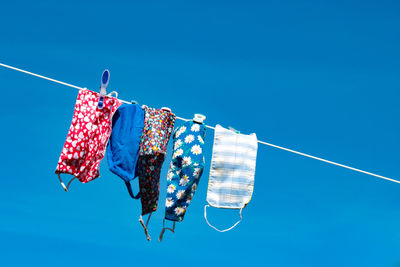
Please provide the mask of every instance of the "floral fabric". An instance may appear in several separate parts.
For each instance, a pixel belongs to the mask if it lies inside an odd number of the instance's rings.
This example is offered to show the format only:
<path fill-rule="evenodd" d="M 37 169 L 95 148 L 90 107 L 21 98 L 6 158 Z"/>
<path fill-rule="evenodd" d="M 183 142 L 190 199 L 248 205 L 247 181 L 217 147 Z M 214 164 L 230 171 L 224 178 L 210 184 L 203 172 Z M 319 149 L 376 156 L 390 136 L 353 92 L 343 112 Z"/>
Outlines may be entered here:
<path fill-rule="evenodd" d="M 180 127 L 176 131 L 173 137 L 174 139 L 174 149 L 169 171 L 167 177 L 167 192 L 165 218 L 166 219 L 174 221 L 182 221 L 189 205 L 194 195 L 204 168 L 204 157 L 203 153 L 204 145 L 204 139 L 206 130 L 204 125 L 191 121 L 187 121 Z"/>
<path fill-rule="evenodd" d="M 150 108 L 144 106 L 145 116 L 143 134 L 142 132 L 137 170 L 136 170 L 139 177 L 139 184 L 142 208 L 142 216 L 157 210 L 158 199 L 159 197 L 160 175 L 162 165 L 164 161 L 168 142 L 173 131 L 174 124 L 176 117 L 174 114 L 166 110 Z"/>
<path fill-rule="evenodd" d="M 80 90 L 76 101 L 74 113 L 69 131 L 56 168 L 56 174 L 66 173 L 74 176 L 79 179 L 82 183 L 86 183 L 98 177 L 99 177 L 99 165 L 104 156 L 107 143 L 111 133 L 111 121 L 114 113 L 122 103 L 116 98 L 105 96 L 103 109 L 98 109 L 99 94 L 95 92 L 85 89 Z"/>
<path fill-rule="evenodd" d="M 139 178 L 140 197 L 142 206 L 142 215 L 144 215 L 156 211 L 158 202 L 159 195 L 160 177 L 161 168 L 164 161 L 165 155 L 161 153 L 157 153 L 156 155 L 147 155 L 139 156 L 138 166 L 140 166 L 137 171 Z"/>
<path fill-rule="evenodd" d="M 143 106 L 145 113 L 144 129 L 141 138 L 140 155 L 154 155 L 157 153 L 161 153 L 165 154 L 167 149 L 167 145 L 171 134 L 173 131 L 174 123 L 176 119 L 175 115 L 167 110 L 151 108 Z"/>

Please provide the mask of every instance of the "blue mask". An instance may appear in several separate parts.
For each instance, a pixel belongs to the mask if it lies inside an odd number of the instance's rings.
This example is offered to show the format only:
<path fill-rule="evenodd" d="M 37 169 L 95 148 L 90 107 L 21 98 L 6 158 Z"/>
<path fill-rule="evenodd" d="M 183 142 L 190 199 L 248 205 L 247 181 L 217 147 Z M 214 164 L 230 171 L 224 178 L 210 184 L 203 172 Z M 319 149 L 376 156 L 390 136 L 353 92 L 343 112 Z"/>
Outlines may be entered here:
<path fill-rule="evenodd" d="M 138 104 L 124 104 L 118 109 L 113 117 L 113 125 L 111 137 L 110 137 L 106 153 L 107 155 L 107 159 L 110 171 L 117 175 L 125 181 L 128 191 L 132 198 L 139 199 L 139 193 L 135 196 L 132 191 L 130 183 L 135 177 L 136 165 L 138 160 L 141 136 L 144 125 L 144 111 Z"/>

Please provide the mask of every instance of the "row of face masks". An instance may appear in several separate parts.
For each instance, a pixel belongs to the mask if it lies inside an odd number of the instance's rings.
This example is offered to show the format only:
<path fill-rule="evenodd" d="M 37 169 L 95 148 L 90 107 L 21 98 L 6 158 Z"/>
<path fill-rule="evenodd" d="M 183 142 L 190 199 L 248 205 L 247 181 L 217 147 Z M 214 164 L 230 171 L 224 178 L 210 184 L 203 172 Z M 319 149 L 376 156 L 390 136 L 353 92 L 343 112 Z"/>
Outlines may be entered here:
<path fill-rule="evenodd" d="M 124 180 L 129 193 L 132 198 L 141 199 L 142 207 L 142 212 L 139 220 L 143 226 L 148 240 L 151 240 L 147 229 L 148 219 L 146 225 L 143 221 L 142 215 L 150 214 L 157 209 L 161 167 L 164 161 L 168 142 L 172 134 L 174 150 L 172 160 L 167 177 L 167 193 L 165 219 L 174 222 L 173 228 L 163 228 L 160 237 L 160 241 L 166 229 L 174 231 L 176 222 L 182 221 L 195 192 L 204 168 L 204 149 L 205 127 L 202 121 L 187 121 L 172 133 L 176 116 L 168 109 L 155 109 L 145 106 L 141 107 L 137 104 L 123 105 L 118 99 L 108 96 L 104 97 L 102 110 L 98 108 L 97 104 L 99 100 L 98 94 L 88 90 L 81 90 L 76 101 L 74 114 L 69 132 L 58 163 L 56 171 L 63 187 L 67 191 L 71 181 L 65 186 L 60 176 L 61 173 L 67 173 L 85 183 L 99 177 L 99 164 L 106 152 L 109 169 Z M 204 208 L 204 215 L 207 222 L 212 228 L 222 232 L 230 230 L 240 222 L 242 210 L 250 201 L 254 186 L 255 167 L 257 150 L 257 139 L 255 134 L 247 135 L 241 134 L 217 125 L 215 129 L 214 141 L 207 195 L 208 204 Z M 207 208 L 210 206 L 217 208 L 239 209 L 240 220 L 231 227 L 224 230 L 217 229 L 207 221 Z M 139 176 L 139 193 L 134 194 L 130 182 Z"/>

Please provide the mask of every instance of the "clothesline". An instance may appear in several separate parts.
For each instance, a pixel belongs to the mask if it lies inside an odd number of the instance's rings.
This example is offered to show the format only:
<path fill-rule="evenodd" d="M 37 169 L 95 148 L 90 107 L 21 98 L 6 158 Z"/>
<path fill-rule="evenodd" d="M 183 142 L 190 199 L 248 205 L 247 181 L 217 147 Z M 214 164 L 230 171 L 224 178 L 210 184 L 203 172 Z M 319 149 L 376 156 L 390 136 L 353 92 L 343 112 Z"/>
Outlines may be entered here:
<path fill-rule="evenodd" d="M 362 173 L 382 179 L 386 180 L 400 184 L 400 181 L 395 179 L 376 174 L 359 169 L 353 167 L 338 163 L 318 157 L 308 154 L 297 151 L 287 148 L 258 140 L 258 144 L 259 143 L 272 147 L 289 152 L 320 161 L 348 169 Z M 0 62 L 0 66 L 10 69 L 14 70 L 34 76 L 40 78 L 47 80 L 67 86 L 73 88 L 80 90 L 85 89 L 81 87 L 77 86 L 64 82 L 31 72 L 18 68 L 8 65 L 1 63 Z M 188 121 L 188 119 L 176 116 L 176 118 L 184 121 Z M 122 103 L 132 104 L 129 102 L 124 100 L 119 99 Z M 215 128 L 208 125 L 204 125 L 208 128 L 215 130 Z"/>

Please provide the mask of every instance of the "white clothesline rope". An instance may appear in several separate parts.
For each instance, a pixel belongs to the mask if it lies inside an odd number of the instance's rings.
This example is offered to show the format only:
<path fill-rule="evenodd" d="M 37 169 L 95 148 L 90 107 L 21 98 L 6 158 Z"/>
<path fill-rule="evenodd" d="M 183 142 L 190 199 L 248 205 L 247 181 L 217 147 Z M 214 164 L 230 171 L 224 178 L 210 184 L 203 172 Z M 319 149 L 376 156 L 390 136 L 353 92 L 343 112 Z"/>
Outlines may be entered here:
<path fill-rule="evenodd" d="M 383 179 L 400 184 L 400 181 L 395 179 L 376 174 L 359 169 L 338 163 L 318 157 L 307 154 L 283 147 L 262 141 L 258 140 L 259 143 L 272 147 L 286 151 L 306 157 L 310 158 L 330 164 L 345 168 L 362 173 L 373 176 L 378 178 Z M 41 75 L 34 73 L 21 69 L 8 65 L 1 63 L 0 62 L 0 66 L 10 69 L 14 70 L 34 76 L 70 87 L 80 90 L 84 88 L 67 83 L 54 79 Z M 176 118 L 184 121 L 188 121 L 188 119 L 176 116 Z M 119 99 L 122 103 L 132 104 L 129 102 L 124 100 Z M 205 126 L 211 129 L 215 130 L 215 128 L 206 124 Z"/>

